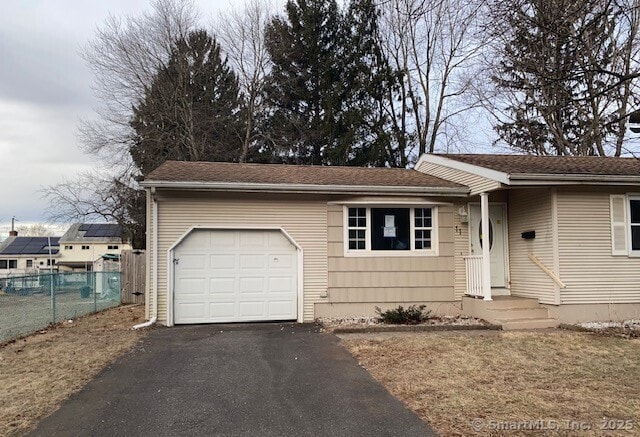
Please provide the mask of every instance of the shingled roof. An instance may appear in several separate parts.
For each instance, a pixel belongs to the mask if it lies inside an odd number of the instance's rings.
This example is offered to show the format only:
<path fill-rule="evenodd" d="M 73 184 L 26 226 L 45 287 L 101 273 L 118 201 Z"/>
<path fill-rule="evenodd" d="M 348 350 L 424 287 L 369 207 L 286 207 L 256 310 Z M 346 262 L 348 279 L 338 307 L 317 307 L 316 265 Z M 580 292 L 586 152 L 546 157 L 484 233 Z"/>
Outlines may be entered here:
<path fill-rule="evenodd" d="M 148 175 L 143 182 L 143 186 L 162 186 L 162 182 L 216 184 L 258 184 L 290 186 L 357 187 L 409 187 L 419 189 L 446 189 L 463 192 L 466 188 L 461 185 L 413 170 L 397 168 L 377 168 L 326 166 L 314 166 L 267 164 L 244 164 L 232 163 L 167 161 Z"/>
<path fill-rule="evenodd" d="M 640 176 L 640 159 L 634 158 L 579 156 L 549 156 L 515 155 L 467 154 L 445 154 L 440 156 L 464 163 L 478 166 L 513 175 L 518 174 L 574 175 L 610 176 Z"/>

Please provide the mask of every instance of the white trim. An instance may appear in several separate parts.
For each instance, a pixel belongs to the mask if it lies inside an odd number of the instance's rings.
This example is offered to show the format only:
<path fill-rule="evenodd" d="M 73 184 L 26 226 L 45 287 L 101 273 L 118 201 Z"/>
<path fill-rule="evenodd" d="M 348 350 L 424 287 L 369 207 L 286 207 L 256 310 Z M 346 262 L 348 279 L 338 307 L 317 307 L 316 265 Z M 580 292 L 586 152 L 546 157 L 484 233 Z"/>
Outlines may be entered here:
<path fill-rule="evenodd" d="M 510 279 L 510 266 L 509 237 L 508 228 L 509 224 L 508 215 L 508 202 L 489 202 L 489 209 L 492 206 L 502 206 L 502 214 L 504 222 L 503 227 L 503 246 L 504 254 L 505 286 L 496 288 L 504 288 L 510 290 L 511 286 Z M 471 226 L 471 206 L 477 206 L 480 210 L 481 204 L 480 202 L 467 202 L 467 209 L 469 216 L 468 244 L 467 253 L 471 254 L 471 241 L 472 237 Z"/>
<path fill-rule="evenodd" d="M 632 193 L 626 193 L 625 212 L 625 218 L 627 230 L 627 239 L 628 251 L 629 257 L 640 257 L 640 250 L 633 250 L 632 237 L 631 208 L 630 204 L 631 200 L 640 201 L 640 194 Z"/>
<path fill-rule="evenodd" d="M 481 200 L 481 224 L 482 264 L 483 273 L 482 280 L 482 287 L 484 299 L 488 301 L 492 300 L 491 295 L 491 277 L 490 254 L 490 216 L 489 193 L 484 192 L 480 194 Z"/>
<path fill-rule="evenodd" d="M 434 257 L 439 256 L 439 222 L 438 217 L 440 204 L 425 203 L 401 204 L 370 204 L 352 203 L 343 205 L 343 257 Z M 410 250 L 371 250 L 371 208 L 379 208 L 398 208 L 409 209 L 410 233 Z M 351 205 L 356 205 L 361 208 L 366 208 L 366 213 L 365 250 L 349 250 L 348 245 L 348 210 Z M 431 249 L 414 249 L 414 208 L 431 208 L 432 212 L 432 220 Z"/>
<path fill-rule="evenodd" d="M 446 156 L 427 154 L 423 154 L 416 164 L 415 168 L 418 169 L 423 162 L 427 162 L 465 172 L 499 182 L 506 185 L 517 186 L 544 185 L 626 185 L 640 183 L 640 176 L 630 175 L 560 174 L 534 173 L 507 173 L 487 168 L 479 165 L 466 163 Z"/>
<path fill-rule="evenodd" d="M 415 205 L 419 205 L 450 206 L 454 204 L 452 202 L 438 201 L 429 199 L 419 200 L 405 200 L 397 201 L 392 199 L 386 200 L 379 200 L 377 199 L 373 201 L 369 200 L 350 201 L 348 200 L 330 201 L 326 203 L 329 205 L 365 205 L 373 207 L 387 207 L 391 206 L 408 207 L 414 207 Z"/>
<path fill-rule="evenodd" d="M 559 243 L 559 234 L 558 211 L 558 196 L 556 188 L 551 188 L 551 205 L 552 209 L 551 214 L 552 249 L 553 272 L 557 275 L 558 282 L 554 278 L 554 305 L 561 305 L 560 286 L 559 278 L 561 277 L 560 266 Z M 565 286 L 561 288 L 566 288 L 566 284 Z"/>
<path fill-rule="evenodd" d="M 538 184 L 541 182 L 548 182 L 554 184 L 560 184 L 566 182 L 590 184 L 594 183 L 610 185 L 636 183 L 640 183 L 640 177 L 628 175 L 604 175 L 582 174 L 546 174 L 526 173 L 510 174 L 510 185 L 523 185 Z"/>
<path fill-rule="evenodd" d="M 158 238 L 159 234 L 158 229 L 158 205 L 155 188 L 150 188 L 147 193 L 147 201 L 151 198 L 151 224 L 153 229 L 153 233 L 151 238 L 153 241 L 152 245 L 153 267 L 153 284 L 151 284 L 152 290 L 149 291 L 153 294 L 153 316 L 149 310 L 150 319 L 146 322 L 135 325 L 132 329 L 138 329 L 150 326 L 157 322 L 158 316 L 158 264 L 159 266 Z M 149 269 L 147 269 L 147 279 L 149 276 Z"/>
<path fill-rule="evenodd" d="M 424 162 L 428 162 L 473 174 L 508 185 L 510 175 L 506 173 L 480 166 L 466 163 L 444 156 L 429 154 L 424 153 L 420 158 L 416 164 L 415 168 L 418 168 Z"/>
<path fill-rule="evenodd" d="M 174 289 L 175 285 L 174 280 L 174 252 L 178 245 L 191 233 L 195 230 L 210 230 L 214 231 L 219 230 L 255 230 L 278 231 L 282 233 L 285 237 L 297 250 L 297 289 L 297 322 L 303 323 L 304 313 L 304 253 L 303 249 L 284 228 L 276 226 L 261 226 L 209 225 L 195 225 L 191 227 L 176 240 L 167 251 L 167 273 L 168 277 L 167 282 L 167 326 L 174 326 Z"/>
<path fill-rule="evenodd" d="M 428 187 L 406 186 L 378 186 L 356 185 L 330 185 L 308 184 L 284 184 L 262 183 L 211 182 L 189 181 L 162 181 L 148 180 L 140 183 L 141 187 L 154 187 L 168 189 L 188 189 L 214 191 L 270 192 L 281 193 L 300 193 L 323 194 L 341 193 L 358 194 L 393 194 L 429 196 L 444 197 L 466 197 L 470 190 L 466 187 Z"/>

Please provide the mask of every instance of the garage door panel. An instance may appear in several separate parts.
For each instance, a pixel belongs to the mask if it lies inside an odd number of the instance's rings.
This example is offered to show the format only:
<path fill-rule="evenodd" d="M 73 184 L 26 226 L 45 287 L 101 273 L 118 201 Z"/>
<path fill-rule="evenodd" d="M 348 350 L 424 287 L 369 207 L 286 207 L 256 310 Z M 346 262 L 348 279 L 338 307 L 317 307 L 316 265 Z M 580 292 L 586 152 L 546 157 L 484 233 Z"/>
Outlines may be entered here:
<path fill-rule="evenodd" d="M 236 306 L 235 301 L 218 301 L 216 302 L 209 303 L 209 316 L 214 319 L 224 319 L 224 321 L 232 320 L 236 317 L 235 310 Z"/>
<path fill-rule="evenodd" d="M 294 265 L 294 255 L 290 254 L 271 254 L 268 258 L 268 266 L 270 270 L 277 269 L 283 269 L 290 270 Z"/>
<path fill-rule="evenodd" d="M 246 319 L 250 318 L 254 319 L 264 317 L 265 313 L 265 301 L 245 301 L 239 303 L 239 317 Z"/>
<path fill-rule="evenodd" d="M 268 277 L 268 293 L 292 293 L 293 288 L 292 285 L 293 280 L 292 277 Z"/>
<path fill-rule="evenodd" d="M 222 254 L 218 254 L 210 255 L 209 260 L 209 264 L 210 268 L 215 269 L 231 269 L 235 268 L 236 264 L 236 255 L 232 253 L 226 253 Z"/>
<path fill-rule="evenodd" d="M 214 277 L 209 280 L 210 287 L 209 288 L 209 294 L 235 294 L 237 277 Z"/>
<path fill-rule="evenodd" d="M 263 254 L 244 254 L 246 255 L 240 255 L 239 269 L 262 269 L 266 268 L 267 264 L 266 256 Z"/>
<path fill-rule="evenodd" d="M 239 281 L 239 293 L 264 293 L 265 291 L 264 283 L 265 283 L 264 277 L 241 277 Z"/>
<path fill-rule="evenodd" d="M 268 247 L 268 239 L 265 232 L 253 231 L 248 231 L 244 232 L 239 232 L 239 247 L 242 249 L 247 249 L 250 251 L 254 251 L 257 249 L 264 249 Z"/>
<path fill-rule="evenodd" d="M 178 259 L 178 264 L 179 262 L 181 268 L 184 269 L 202 270 L 206 269 L 207 265 L 207 255 L 204 253 L 193 253 L 191 254 L 186 254 L 182 256 Z"/>
<path fill-rule="evenodd" d="M 291 300 L 285 300 L 281 301 L 272 301 L 268 302 L 268 312 L 270 317 L 275 318 L 284 317 L 290 314 L 296 308 L 292 308 L 292 304 Z"/>
<path fill-rule="evenodd" d="M 208 291 L 205 278 L 181 278 L 177 283 L 178 287 L 181 291 L 181 295 L 188 295 L 192 296 L 197 295 L 206 295 Z"/>
<path fill-rule="evenodd" d="M 233 248 L 237 247 L 238 241 L 237 243 L 238 233 L 236 232 L 220 232 L 212 233 L 208 231 L 211 236 L 210 241 L 210 248 L 215 249 L 229 248 Z"/>
<path fill-rule="evenodd" d="M 179 244 L 174 251 L 174 257 L 180 261 L 175 265 L 174 323 L 222 323 L 240 321 L 295 320 L 297 316 L 297 250 L 279 231 L 222 230 L 196 230 L 185 239 L 189 244 Z M 210 246 L 205 249 L 201 248 L 205 243 Z M 198 239 L 204 241 L 199 243 L 192 241 Z"/>
<path fill-rule="evenodd" d="M 190 320 L 204 320 L 207 315 L 207 303 L 202 301 L 199 302 L 195 301 L 194 302 L 184 303 L 180 302 L 176 303 L 175 312 L 176 318 L 187 321 Z"/>

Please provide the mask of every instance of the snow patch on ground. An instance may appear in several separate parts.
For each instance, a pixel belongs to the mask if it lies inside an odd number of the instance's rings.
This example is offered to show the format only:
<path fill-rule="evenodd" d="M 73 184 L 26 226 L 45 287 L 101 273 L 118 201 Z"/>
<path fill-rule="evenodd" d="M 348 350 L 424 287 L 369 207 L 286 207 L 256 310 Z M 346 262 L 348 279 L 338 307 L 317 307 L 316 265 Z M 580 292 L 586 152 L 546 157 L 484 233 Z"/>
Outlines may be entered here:
<path fill-rule="evenodd" d="M 578 326 L 588 329 L 597 330 L 602 330 L 614 328 L 618 328 L 628 330 L 640 331 L 640 319 L 633 319 L 620 322 L 589 322 L 579 323 Z"/>

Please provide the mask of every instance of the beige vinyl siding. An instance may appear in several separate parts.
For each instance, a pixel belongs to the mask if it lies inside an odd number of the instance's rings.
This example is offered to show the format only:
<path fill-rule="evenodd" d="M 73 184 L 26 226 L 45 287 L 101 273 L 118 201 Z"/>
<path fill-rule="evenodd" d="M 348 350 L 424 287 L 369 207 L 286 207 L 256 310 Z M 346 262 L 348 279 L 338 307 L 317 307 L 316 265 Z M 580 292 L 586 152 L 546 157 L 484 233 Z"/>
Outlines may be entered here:
<path fill-rule="evenodd" d="M 510 279 L 510 289 L 511 295 L 523 297 L 536 298 L 542 303 L 555 304 L 557 296 L 557 287 L 553 279 L 549 276 L 528 257 L 530 253 L 534 255 L 546 266 L 554 272 L 558 273 L 554 255 L 554 247 L 553 202 L 551 189 L 518 189 L 509 192 L 508 219 Z M 535 231 L 535 239 L 526 240 L 521 237 L 521 233 L 526 231 Z"/>
<path fill-rule="evenodd" d="M 588 303 L 640 303 L 640 257 L 612 256 L 610 212 L 610 194 L 625 194 L 625 189 L 608 190 L 593 188 L 585 188 L 580 190 L 571 190 L 567 189 L 558 191 L 558 221 L 560 268 L 561 278 L 568 287 L 560 291 L 561 303 L 573 304 Z"/>
<path fill-rule="evenodd" d="M 165 193 L 159 200 L 159 239 L 158 246 L 160 255 L 158 272 L 159 308 L 159 321 L 166 324 L 167 304 L 167 282 L 168 252 L 171 246 L 193 226 L 228 227 L 281 227 L 303 248 L 304 264 L 303 262 L 304 306 L 303 317 L 306 322 L 314 319 L 313 311 L 315 302 L 321 301 L 327 289 L 327 199 L 302 199 L 291 196 L 271 196 L 243 195 L 241 200 L 233 196 L 180 193 Z"/>
<path fill-rule="evenodd" d="M 470 187 L 470 195 L 475 195 L 480 193 L 494 190 L 500 188 L 501 184 L 494 180 L 466 172 L 437 164 L 427 162 L 423 162 L 416 170 L 446 180 Z"/>
<path fill-rule="evenodd" d="M 439 256 L 366 257 L 344 256 L 343 233 L 343 205 L 329 204 L 327 210 L 328 238 L 329 303 L 404 302 L 453 301 L 454 268 L 453 207 L 446 205 L 438 206 L 438 222 Z"/>

